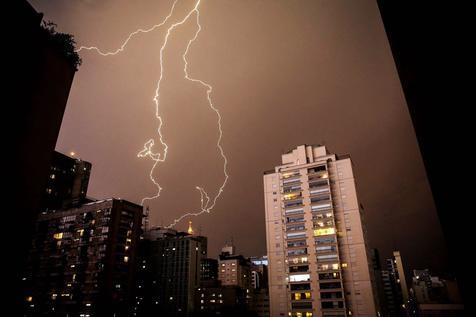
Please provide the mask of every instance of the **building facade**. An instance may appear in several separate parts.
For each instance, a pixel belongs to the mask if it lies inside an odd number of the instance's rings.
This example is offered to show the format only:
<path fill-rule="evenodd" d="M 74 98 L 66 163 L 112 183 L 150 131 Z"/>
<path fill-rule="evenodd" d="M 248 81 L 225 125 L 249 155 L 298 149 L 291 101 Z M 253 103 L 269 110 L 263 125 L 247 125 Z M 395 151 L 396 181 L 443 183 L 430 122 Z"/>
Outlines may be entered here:
<path fill-rule="evenodd" d="M 201 260 L 200 267 L 200 281 L 203 282 L 217 281 L 218 279 L 218 260 L 216 259 L 208 258 L 204 258 Z"/>
<path fill-rule="evenodd" d="M 30 257 L 28 270 L 23 280 L 25 292 L 24 316 L 129 316 L 128 310 L 131 305 L 137 248 L 141 231 L 142 207 L 124 200 L 109 199 L 85 204 L 80 207 L 48 214 L 40 215 Z"/>
<path fill-rule="evenodd" d="M 218 278 L 222 286 L 237 286 L 245 290 L 249 291 L 251 287 L 251 276 L 250 261 L 241 255 L 231 255 L 222 253 L 219 257 L 218 264 Z"/>
<path fill-rule="evenodd" d="M 207 257 L 207 238 L 177 231 L 172 229 L 158 228 L 153 228 L 144 234 L 144 238 L 141 243 L 141 251 L 138 269 L 138 279 L 136 285 L 136 302 L 134 310 L 136 316 L 152 316 L 158 314 L 166 316 L 190 316 L 195 309 L 194 303 L 195 291 L 200 285 L 201 277 L 201 261 Z"/>
<path fill-rule="evenodd" d="M 78 56 L 73 45 L 69 47 L 58 45 L 56 40 L 61 37 L 65 39 L 69 37 L 64 34 L 51 34 L 41 25 L 43 14 L 39 13 L 25 0 L 9 2 L 8 15 L 19 21 L 15 27 L 15 33 L 8 45 L 16 48 L 7 52 L 9 62 L 5 76 L 7 80 L 6 99 L 11 100 L 8 114 L 9 132 L 6 138 L 8 151 L 7 162 L 7 177 L 11 182 L 7 188 L 6 196 L 13 203 L 9 208 L 13 211 L 9 219 L 10 226 L 22 229 L 22 234 L 17 237 L 14 247 L 7 250 L 12 259 L 5 270 L 9 272 L 7 285 L 12 285 L 5 300 L 12 310 L 19 313 L 22 308 L 22 292 L 19 281 L 24 272 L 36 221 L 39 213 L 42 196 L 44 192 L 52 156 L 59 133 L 70 90 L 77 66 L 70 62 L 67 56 Z"/>
<path fill-rule="evenodd" d="M 350 158 L 329 154 L 324 146 L 311 146 L 301 145 L 282 156 L 282 164 L 264 174 L 265 210 L 268 260 L 270 307 L 270 317 L 285 316 L 299 317 L 324 316 L 376 316 L 375 298 L 369 253 L 366 245 L 365 230 L 362 224 L 363 209 L 358 200 L 355 182 Z"/>
<path fill-rule="evenodd" d="M 65 209 L 78 206 L 87 201 L 86 198 L 89 181 L 92 165 L 88 162 L 77 158 L 71 157 L 56 151 L 54 151 L 47 182 L 41 206 L 41 212 L 52 212 L 56 210 Z"/>

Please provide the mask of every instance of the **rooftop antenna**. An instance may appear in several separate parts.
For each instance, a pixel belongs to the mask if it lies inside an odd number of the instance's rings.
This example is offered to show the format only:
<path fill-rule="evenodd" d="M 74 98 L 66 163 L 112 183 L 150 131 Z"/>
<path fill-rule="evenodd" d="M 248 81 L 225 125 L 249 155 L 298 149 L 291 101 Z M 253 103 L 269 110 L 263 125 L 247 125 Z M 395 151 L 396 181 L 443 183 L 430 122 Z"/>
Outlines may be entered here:
<path fill-rule="evenodd" d="M 189 221 L 189 225 L 187 231 L 188 234 L 193 235 L 194 233 L 194 231 L 192 227 L 192 221 Z"/>

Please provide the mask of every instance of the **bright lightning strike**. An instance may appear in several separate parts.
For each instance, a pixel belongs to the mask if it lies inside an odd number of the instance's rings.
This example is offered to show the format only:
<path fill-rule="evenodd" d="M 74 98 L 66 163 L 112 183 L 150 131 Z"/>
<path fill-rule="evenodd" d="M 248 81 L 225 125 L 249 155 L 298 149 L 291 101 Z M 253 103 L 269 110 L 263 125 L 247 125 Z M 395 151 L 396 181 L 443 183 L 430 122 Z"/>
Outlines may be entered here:
<path fill-rule="evenodd" d="M 103 56 L 108 56 L 115 55 L 123 51 L 127 45 L 130 40 L 136 35 L 142 33 L 148 33 L 153 31 L 158 28 L 159 28 L 165 24 L 172 15 L 175 7 L 178 1 L 179 0 L 174 0 L 174 2 L 169 13 L 161 23 L 159 24 L 154 25 L 148 29 L 139 29 L 129 34 L 129 35 L 120 47 L 114 51 L 109 52 L 105 52 L 101 51 L 98 47 L 90 47 L 82 46 L 76 51 L 78 52 L 82 50 L 93 50 L 97 52 L 99 54 Z"/>
<path fill-rule="evenodd" d="M 191 46 L 196 40 L 202 28 L 200 22 L 200 14 L 199 7 L 201 0 L 197 0 L 192 10 L 180 21 L 172 24 L 167 30 L 164 42 L 160 49 L 160 75 L 153 100 L 156 106 L 156 113 L 155 115 L 159 122 L 157 131 L 159 136 L 159 140 L 164 149 L 162 153 L 157 153 L 152 150 L 155 144 L 153 139 L 148 140 L 144 145 L 144 149 L 136 155 L 141 158 L 150 158 L 154 163 L 150 171 L 149 176 L 150 180 L 157 188 L 157 192 L 154 196 L 142 198 L 141 204 L 144 205 L 144 201 L 155 199 L 159 197 L 162 190 L 161 186 L 154 178 L 153 173 L 158 164 L 165 161 L 167 156 L 168 147 L 163 138 L 162 131 L 163 121 L 160 115 L 159 110 L 160 89 L 163 78 L 164 71 L 163 62 L 163 52 L 167 45 L 169 37 L 173 30 L 187 22 L 192 15 L 196 15 L 197 30 L 193 38 L 189 40 L 185 51 L 182 56 L 184 63 L 184 78 L 191 82 L 196 83 L 206 88 L 207 99 L 210 109 L 216 113 L 219 136 L 216 145 L 223 160 L 223 168 L 224 180 L 216 195 L 211 199 L 203 187 L 195 186 L 200 193 L 201 206 L 199 211 L 186 213 L 173 221 L 167 228 L 173 227 L 182 220 L 187 217 L 196 216 L 206 213 L 210 213 L 215 206 L 218 199 L 221 195 L 227 183 L 229 176 L 227 172 L 227 168 L 228 160 L 221 144 L 223 135 L 222 126 L 222 118 L 218 109 L 214 106 L 211 96 L 213 88 L 211 85 L 199 79 L 193 78 L 188 74 L 188 65 L 187 56 Z M 147 30 L 139 29 L 131 33 L 123 43 L 120 48 L 115 51 L 103 53 L 98 47 L 87 47 L 81 46 L 77 51 L 86 50 L 94 50 L 99 54 L 103 56 L 115 55 L 124 50 L 129 41 L 136 35 L 140 33 L 148 33 L 165 24 L 172 15 L 176 4 L 178 0 L 175 0 L 169 13 L 162 23 L 153 26 Z"/>

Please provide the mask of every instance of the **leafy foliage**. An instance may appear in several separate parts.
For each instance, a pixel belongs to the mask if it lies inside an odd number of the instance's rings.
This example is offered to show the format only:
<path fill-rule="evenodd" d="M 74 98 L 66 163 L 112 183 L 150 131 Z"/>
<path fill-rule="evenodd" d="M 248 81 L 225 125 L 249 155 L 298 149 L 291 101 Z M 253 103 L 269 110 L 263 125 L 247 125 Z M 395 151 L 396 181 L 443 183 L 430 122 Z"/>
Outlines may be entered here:
<path fill-rule="evenodd" d="M 50 21 L 42 21 L 41 28 L 45 35 L 48 40 L 52 42 L 55 46 L 59 48 L 66 58 L 72 65 L 76 70 L 81 65 L 82 61 L 75 49 L 75 41 L 73 35 L 64 33 L 59 33 L 54 29 L 58 26 L 56 24 Z"/>

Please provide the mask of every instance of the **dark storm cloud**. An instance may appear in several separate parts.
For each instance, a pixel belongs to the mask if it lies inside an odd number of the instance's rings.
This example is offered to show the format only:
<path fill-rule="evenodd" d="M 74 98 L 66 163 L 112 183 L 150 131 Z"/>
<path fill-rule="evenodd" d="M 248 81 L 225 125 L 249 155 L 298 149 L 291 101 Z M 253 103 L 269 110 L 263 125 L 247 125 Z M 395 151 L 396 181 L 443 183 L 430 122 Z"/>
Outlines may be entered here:
<path fill-rule="evenodd" d="M 223 117 L 224 136 L 223 145 L 229 159 L 230 182 L 212 214 L 193 219 L 195 226 L 208 236 L 212 255 L 216 253 L 223 242 L 233 236 L 239 250 L 248 255 L 265 254 L 265 238 L 262 172 L 279 164 L 281 153 L 300 144 L 325 143 L 332 152 L 352 155 L 361 200 L 365 207 L 370 243 L 387 256 L 393 248 L 400 248 L 410 264 L 421 267 L 432 265 L 439 270 L 445 265 L 440 260 L 443 243 L 421 159 L 402 92 L 376 4 L 372 1 L 204 1 L 201 7 L 202 31 L 189 56 L 191 74 L 214 85 L 213 98 Z M 135 38 L 121 55 L 105 58 L 90 52 L 82 53 L 83 63 L 74 81 L 57 148 L 65 153 L 74 150 L 94 165 L 90 194 L 97 197 L 116 196 L 138 202 L 144 196 L 155 192 L 148 175 L 152 162 L 135 157 L 149 138 L 156 137 L 157 122 L 152 100 L 159 75 L 159 50 L 165 34 L 163 29 Z M 158 167 L 154 174 L 164 188 L 161 199 L 150 203 L 152 224 L 166 224 L 185 211 L 195 211 L 199 206 L 199 194 L 194 187 L 199 184 L 214 194 L 223 179 L 220 157 L 215 145 L 218 134 L 215 115 L 208 107 L 204 88 L 184 80 L 182 54 L 196 27 L 192 20 L 172 34 L 165 55 L 165 68 L 160 107 L 164 120 L 163 134 L 170 147 L 168 160 Z M 172 1 L 115 1 L 99 6 L 83 2 L 33 1 L 33 5 L 58 24 L 61 31 L 73 33 L 79 45 L 97 45 L 105 49 L 116 49 L 132 30 L 157 24 L 169 11 Z M 192 2 L 180 1 L 176 16 L 182 15 Z M 178 228 L 185 229 L 185 221 Z"/>

